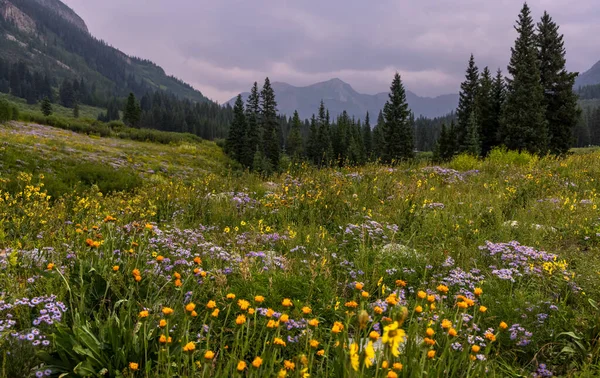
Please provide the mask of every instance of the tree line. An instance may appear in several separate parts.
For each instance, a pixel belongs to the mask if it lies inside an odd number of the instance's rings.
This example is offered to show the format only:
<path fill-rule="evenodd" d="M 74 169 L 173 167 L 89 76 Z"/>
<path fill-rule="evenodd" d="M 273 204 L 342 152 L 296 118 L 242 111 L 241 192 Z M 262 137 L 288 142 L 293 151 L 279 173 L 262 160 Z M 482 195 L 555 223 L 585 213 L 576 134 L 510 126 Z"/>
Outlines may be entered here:
<path fill-rule="evenodd" d="M 238 95 L 233 111 L 234 115 L 227 141 L 227 152 L 247 168 L 263 171 L 271 171 L 280 165 L 280 155 L 308 161 L 319 166 L 338 164 L 360 164 L 373 160 L 389 163 L 412 159 L 415 153 L 417 134 L 420 138 L 420 147 L 425 148 L 428 141 L 438 138 L 433 147 L 435 161 L 449 160 L 457 154 L 465 153 L 484 157 L 497 146 L 537 154 L 566 154 L 574 142 L 574 133 L 581 114 L 573 87 L 577 73 L 567 72 L 563 37 L 549 14 L 545 12 L 538 24 L 534 24 L 529 7 L 525 2 L 519 15 L 516 26 L 518 36 L 512 49 L 507 78 L 498 69 L 494 76 L 487 66 L 479 73 L 474 56 L 470 56 L 465 80 L 462 84 L 456 116 L 450 115 L 435 123 L 421 119 L 415 120 L 407 104 L 405 91 L 399 74 L 395 75 L 391 85 L 389 98 L 372 129 L 369 113 L 363 121 L 350 119 L 344 111 L 334 122 L 330 120 L 329 114 L 322 101 L 316 116 L 303 123 L 295 112 L 288 135 L 284 137 L 276 116 L 276 100 L 268 78 L 259 94 L 256 82 L 246 103 Z M 431 126 L 428 134 L 425 127 L 418 124 Z"/>
<path fill-rule="evenodd" d="M 364 122 L 351 117 L 344 111 L 333 121 L 322 100 L 317 111 L 309 120 L 302 121 L 296 111 L 289 121 L 282 117 L 277 117 L 277 103 L 268 76 L 260 92 L 256 81 L 245 104 L 241 96 L 237 96 L 233 111 L 233 119 L 226 143 L 226 152 L 245 167 L 258 171 L 268 173 L 278 169 L 282 164 L 282 157 L 298 161 L 305 160 L 319 166 L 325 166 L 349 164 L 363 164 L 368 161 L 379 160 L 388 163 L 413 158 L 415 150 L 414 128 L 416 123 L 406 101 L 406 93 L 399 74 L 396 74 L 392 83 L 389 98 L 383 109 L 379 114 L 375 126 L 371 127 L 370 114 L 366 114 Z"/>

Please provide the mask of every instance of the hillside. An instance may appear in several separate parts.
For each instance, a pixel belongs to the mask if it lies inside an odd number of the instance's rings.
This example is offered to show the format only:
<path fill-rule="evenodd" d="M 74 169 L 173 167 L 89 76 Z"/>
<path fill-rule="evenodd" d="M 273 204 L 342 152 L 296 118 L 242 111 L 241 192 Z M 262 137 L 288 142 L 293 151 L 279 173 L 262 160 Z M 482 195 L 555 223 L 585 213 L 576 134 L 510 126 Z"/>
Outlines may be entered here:
<path fill-rule="evenodd" d="M 350 116 L 363 119 L 368 110 L 372 119 L 376 119 L 377 115 L 384 105 L 388 98 L 388 93 L 382 93 L 371 95 L 358 93 L 348 83 L 337 78 L 303 87 L 298 87 L 282 82 L 271 83 L 276 95 L 279 113 L 291 116 L 296 109 L 304 120 L 317 112 L 321 98 L 333 117 L 346 110 Z M 434 98 L 418 96 L 412 92 L 406 91 L 407 101 L 415 116 L 421 115 L 431 118 L 445 115 L 455 110 L 458 104 L 458 94 L 443 95 Z M 245 101 L 250 93 L 244 92 L 242 95 Z M 234 105 L 235 97 L 227 103 Z"/>
<path fill-rule="evenodd" d="M 83 79 L 94 88 L 97 97 L 124 96 L 131 92 L 141 95 L 150 90 L 164 90 L 183 98 L 198 102 L 208 101 L 201 93 L 185 83 L 169 75 L 159 66 L 149 61 L 130 56 L 94 37 L 90 34 L 84 21 L 70 8 L 58 0 L 0 0 L 0 58 L 12 63 L 23 61 L 33 72 L 43 72 L 59 84 L 64 78 Z"/>
<path fill-rule="evenodd" d="M 112 190 L 130 190 L 150 182 L 160 182 L 177 179 L 187 181 L 204 172 L 225 172 L 230 164 L 229 160 L 215 143 L 206 141 L 199 142 L 189 141 L 165 144 L 104 137 L 83 134 L 44 125 L 15 122 L 0 125 L 0 139 L 3 143 L 0 149 L 0 183 L 5 182 L 17 184 L 20 172 L 46 176 L 46 190 L 54 197 L 71 192 L 77 187 L 84 189 L 95 183 L 103 193 Z"/>
<path fill-rule="evenodd" d="M 584 86 L 600 84 L 600 61 L 596 62 L 590 69 L 582 73 L 580 73 L 575 82 L 575 89 L 577 89 Z"/>

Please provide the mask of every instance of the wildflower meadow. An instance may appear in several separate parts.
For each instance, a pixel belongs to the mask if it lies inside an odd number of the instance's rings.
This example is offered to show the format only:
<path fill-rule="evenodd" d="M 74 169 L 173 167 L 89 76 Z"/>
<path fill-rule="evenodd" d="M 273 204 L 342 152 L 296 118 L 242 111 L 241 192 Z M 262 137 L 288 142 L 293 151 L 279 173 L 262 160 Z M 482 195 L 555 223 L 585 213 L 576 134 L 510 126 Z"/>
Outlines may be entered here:
<path fill-rule="evenodd" d="M 542 158 L 523 153 L 494 150 L 485 160 L 462 155 L 441 167 L 424 161 L 388 166 L 373 164 L 357 167 L 317 169 L 301 163 L 290 163 L 286 172 L 265 178 L 242 170 L 210 142 L 180 142 L 167 145 L 88 136 L 43 126 L 12 123 L 0 128 L 0 377 L 530 377 L 592 377 L 600 375 L 600 211 L 600 150 L 579 150 L 565 158 Z"/>

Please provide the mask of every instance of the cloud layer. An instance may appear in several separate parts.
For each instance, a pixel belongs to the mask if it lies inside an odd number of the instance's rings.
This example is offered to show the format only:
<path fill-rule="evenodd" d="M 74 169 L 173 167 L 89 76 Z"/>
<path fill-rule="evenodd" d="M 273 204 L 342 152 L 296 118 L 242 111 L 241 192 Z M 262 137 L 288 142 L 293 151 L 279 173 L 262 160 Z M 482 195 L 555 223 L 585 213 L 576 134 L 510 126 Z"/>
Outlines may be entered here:
<path fill-rule="evenodd" d="M 168 72 L 190 83 L 212 99 L 223 102 L 268 76 L 274 81 L 284 81 L 294 85 L 306 85 L 336 77 L 348 82 L 358 91 L 371 94 L 386 91 L 395 71 L 400 72 L 407 87 L 419 95 L 434 95 L 457 92 L 470 53 L 474 53 L 478 65 L 505 69 L 509 58 L 510 48 L 516 36 L 513 26 L 522 5 L 521 0 L 429 0 L 419 1 L 379 0 L 375 1 L 353 0 L 252 0 L 172 0 L 168 2 L 161 0 L 63 0 L 85 20 L 92 34 L 129 54 L 153 60 Z M 600 59 L 600 47 L 594 39 L 600 32 L 600 4 L 595 0 L 579 0 L 576 7 L 562 0 L 537 0 L 529 2 L 536 22 L 545 9 L 558 22 L 564 35 L 569 69 L 583 72 Z"/>

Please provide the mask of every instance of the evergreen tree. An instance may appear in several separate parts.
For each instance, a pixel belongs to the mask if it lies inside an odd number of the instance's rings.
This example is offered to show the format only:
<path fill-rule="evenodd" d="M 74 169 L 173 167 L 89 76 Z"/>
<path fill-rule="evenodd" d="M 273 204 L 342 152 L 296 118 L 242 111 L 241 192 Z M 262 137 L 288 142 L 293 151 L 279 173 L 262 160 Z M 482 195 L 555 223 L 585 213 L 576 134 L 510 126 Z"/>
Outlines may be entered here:
<path fill-rule="evenodd" d="M 442 124 L 440 135 L 438 139 L 434 148 L 433 155 L 433 162 L 442 162 L 446 160 L 446 155 L 449 147 L 448 144 L 449 139 L 448 138 L 448 133 L 445 124 Z"/>
<path fill-rule="evenodd" d="M 279 165 L 279 160 L 280 150 L 278 129 L 279 125 L 277 114 L 277 105 L 274 92 L 271 86 L 269 78 L 267 77 L 264 83 L 263 88 L 260 94 L 261 102 L 261 120 L 263 132 L 263 148 L 265 157 L 270 161 L 275 170 Z"/>
<path fill-rule="evenodd" d="M 369 113 L 367 111 L 365 118 L 365 122 L 362 128 L 362 135 L 364 146 L 365 156 L 367 160 L 370 160 L 372 155 L 373 145 L 372 130 L 371 130 Z"/>
<path fill-rule="evenodd" d="M 234 117 L 229 130 L 229 134 L 227 140 L 227 150 L 232 158 L 244 165 L 249 164 L 245 159 L 248 154 L 245 150 L 248 146 L 246 138 L 246 122 L 244 112 L 244 104 L 241 95 L 238 95 L 233 109 Z"/>
<path fill-rule="evenodd" d="M 545 117 L 548 127 L 548 143 L 549 151 L 554 154 L 566 154 L 573 143 L 573 130 L 577 125 L 580 116 L 580 112 L 577 102 L 577 94 L 572 90 L 578 73 L 571 73 L 566 70 L 565 50 L 563 40 L 563 35 L 559 34 L 558 26 L 545 11 L 541 21 L 537 26 L 538 30 L 537 39 L 538 57 L 540 69 L 541 84 L 544 90 Z"/>
<path fill-rule="evenodd" d="M 73 105 L 73 117 L 77 119 L 78 117 L 79 119 L 80 110 L 79 103 L 77 100 Z"/>
<path fill-rule="evenodd" d="M 119 110 L 119 106 L 116 100 L 114 99 L 110 101 L 109 102 L 107 106 L 107 112 L 106 114 L 107 118 L 107 122 L 120 119 Z"/>
<path fill-rule="evenodd" d="M 137 127 L 140 120 L 141 110 L 140 106 L 136 99 L 134 94 L 130 93 L 128 97 L 124 111 L 123 118 L 123 122 L 127 125 L 131 127 Z"/>
<path fill-rule="evenodd" d="M 254 170 L 259 173 L 266 175 L 272 174 L 273 170 L 273 166 L 270 160 L 261 152 L 259 148 L 257 148 L 253 157 L 253 161 L 252 165 Z"/>
<path fill-rule="evenodd" d="M 502 143 L 500 139 L 500 123 L 502 115 L 502 111 L 506 96 L 505 79 L 500 69 L 498 69 L 492 85 L 492 95 L 493 105 L 491 109 L 493 113 L 490 117 L 490 121 L 489 128 L 486 133 L 486 146 L 487 150 L 485 154 L 489 153 L 494 148 L 501 145 Z"/>
<path fill-rule="evenodd" d="M 60 87 L 59 92 L 60 102 L 62 106 L 69 108 L 73 106 L 75 99 L 75 92 L 71 82 L 67 79 L 65 79 Z"/>
<path fill-rule="evenodd" d="M 41 110 L 44 116 L 50 116 L 53 112 L 52 106 L 50 101 L 48 97 L 44 97 L 44 98 L 41 103 Z"/>
<path fill-rule="evenodd" d="M 396 73 L 390 88 L 389 98 L 384 107 L 383 111 L 385 122 L 383 132 L 383 144 L 382 158 L 385 163 L 390 163 L 401 160 L 409 159 L 414 156 L 414 139 L 412 127 L 410 123 L 410 111 L 407 104 L 405 90 L 401 81 L 400 75 Z"/>
<path fill-rule="evenodd" d="M 262 148 L 261 130 L 259 122 L 260 110 L 260 98 L 257 81 L 254 83 L 246 103 L 246 112 L 247 134 L 247 141 L 248 145 L 247 150 L 251 152 L 251 156 L 247 157 L 247 161 L 253 160 L 257 148 Z"/>
<path fill-rule="evenodd" d="M 480 135 L 481 143 L 481 152 L 482 156 L 486 156 L 492 148 L 496 145 L 497 123 L 497 115 L 494 110 L 494 85 L 492 77 L 488 67 L 485 67 L 481 75 L 479 87 L 476 98 L 476 116 L 479 123 L 478 128 L 479 128 L 478 133 Z"/>
<path fill-rule="evenodd" d="M 470 117 L 465 140 L 465 146 L 463 151 L 470 155 L 475 156 L 479 156 L 481 153 L 481 144 L 478 131 L 478 123 L 476 113 L 477 112 L 473 111 Z"/>
<path fill-rule="evenodd" d="M 287 139 L 287 152 L 291 157 L 295 159 L 299 159 L 303 154 L 303 142 L 301 134 L 301 126 L 302 124 L 297 111 L 295 111 L 292 120 L 292 124 L 290 132 Z"/>
<path fill-rule="evenodd" d="M 511 50 L 512 54 L 508 68 L 508 71 L 512 78 L 508 80 L 507 93 L 502 115 L 500 133 L 501 140 L 507 148 L 521 151 L 526 150 L 532 153 L 543 153 L 547 152 L 548 137 L 547 124 L 545 119 L 544 90 L 541 82 L 536 45 L 536 37 L 534 33 L 534 24 L 528 6 L 525 2 L 521 11 L 515 28 L 519 34 L 514 46 Z"/>
<path fill-rule="evenodd" d="M 324 104 L 323 100 L 321 100 L 317 122 L 318 123 L 317 144 L 318 148 L 317 165 L 326 165 L 332 160 L 333 156 L 333 149 L 330 131 L 329 116 L 329 112 L 325 110 Z"/>
<path fill-rule="evenodd" d="M 477 66 L 476 66 L 473 54 L 471 54 L 465 76 L 465 81 L 461 83 L 461 90 L 459 96 L 459 102 L 457 110 L 457 140 L 459 145 L 460 153 L 466 149 L 466 136 L 469 125 L 471 114 L 476 108 L 476 101 L 479 83 L 479 75 Z"/>
<path fill-rule="evenodd" d="M 378 116 L 377 123 L 374 128 L 372 133 L 373 145 L 373 158 L 378 159 L 382 157 L 382 150 L 384 146 L 384 141 L 383 130 L 385 126 L 385 120 L 383 115 L 383 111 L 381 110 Z"/>
<path fill-rule="evenodd" d="M 456 123 L 453 121 L 451 121 L 449 130 L 448 131 L 448 147 L 449 145 L 448 152 L 450 158 L 449 160 L 453 157 L 459 152 L 458 135 Z"/>
<path fill-rule="evenodd" d="M 310 125 L 308 138 L 306 146 L 306 154 L 309 160 L 316 164 L 319 156 L 318 137 L 318 132 L 316 118 L 314 114 L 313 114 L 310 121 Z"/>

